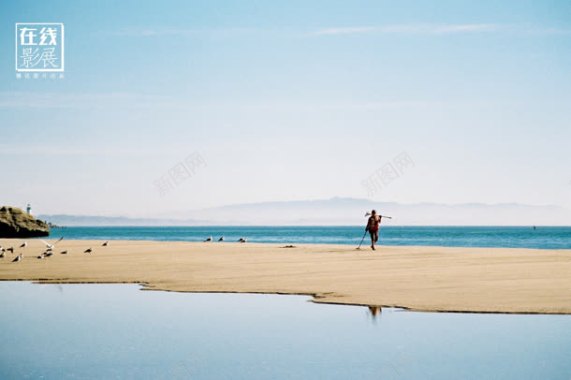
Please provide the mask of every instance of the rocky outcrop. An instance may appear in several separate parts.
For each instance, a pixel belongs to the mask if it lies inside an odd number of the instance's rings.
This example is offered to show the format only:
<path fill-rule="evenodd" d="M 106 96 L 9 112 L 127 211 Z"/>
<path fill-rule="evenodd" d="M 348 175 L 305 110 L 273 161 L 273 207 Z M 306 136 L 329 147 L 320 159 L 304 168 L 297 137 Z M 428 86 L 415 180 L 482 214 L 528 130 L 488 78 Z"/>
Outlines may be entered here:
<path fill-rule="evenodd" d="M 4 206 L 0 208 L 0 238 L 22 238 L 31 237 L 48 236 L 50 232 L 49 226 L 46 222 L 36 219 L 19 208 Z"/>

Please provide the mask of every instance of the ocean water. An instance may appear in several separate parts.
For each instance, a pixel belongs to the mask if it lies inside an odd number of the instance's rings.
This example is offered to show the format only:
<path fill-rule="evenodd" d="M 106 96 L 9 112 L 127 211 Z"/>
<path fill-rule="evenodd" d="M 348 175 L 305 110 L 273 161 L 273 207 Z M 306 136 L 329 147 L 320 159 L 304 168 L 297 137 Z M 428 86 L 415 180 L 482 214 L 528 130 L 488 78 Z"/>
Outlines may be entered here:
<path fill-rule="evenodd" d="M 135 285 L 41 285 L 24 282 L 0 282 L 0 379 L 316 379 L 571 379 L 571 316 L 551 315 L 517 315 L 408 312 L 396 309 L 384 309 L 374 317 L 366 307 L 312 304 L 303 296 L 228 294 L 206 294 L 142 291 Z"/>
<path fill-rule="evenodd" d="M 64 237 L 68 239 L 105 239 L 176 241 L 202 241 L 210 235 L 216 240 L 223 235 L 226 241 L 237 241 L 241 236 L 253 242 L 288 244 L 326 243 L 337 244 L 358 245 L 364 233 L 364 227 L 350 226 L 321 227 L 311 226 L 295 227 L 287 226 L 255 227 L 237 226 L 206 226 L 202 227 L 69 227 L 52 229 L 52 238 Z M 558 249 L 571 249 L 571 227 L 503 227 L 416 227 L 382 226 L 380 233 L 380 244 L 406 246 L 416 245 L 429 246 L 483 247 L 504 247 Z M 368 245 L 368 236 L 365 236 L 364 244 Z"/>

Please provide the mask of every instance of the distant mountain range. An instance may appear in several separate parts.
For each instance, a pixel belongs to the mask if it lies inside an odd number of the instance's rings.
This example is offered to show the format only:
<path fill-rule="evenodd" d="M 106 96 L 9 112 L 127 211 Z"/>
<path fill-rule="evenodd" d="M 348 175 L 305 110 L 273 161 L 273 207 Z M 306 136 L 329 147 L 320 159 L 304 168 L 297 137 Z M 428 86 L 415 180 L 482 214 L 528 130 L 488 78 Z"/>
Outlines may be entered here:
<path fill-rule="evenodd" d="M 434 203 L 403 204 L 392 202 L 377 202 L 365 199 L 337 198 L 318 200 L 269 202 L 230 205 L 210 208 L 175 212 L 162 214 L 152 218 L 135 218 L 120 216 L 50 215 L 38 215 L 40 219 L 59 225 L 68 226 L 148 226 L 237 225 L 362 225 L 365 221 L 364 212 L 375 209 L 383 215 L 393 216 L 392 220 L 387 223 L 394 225 L 553 225 L 571 225 L 571 211 L 562 207 L 550 205 L 539 206 L 510 203 L 502 204 L 488 204 L 472 203 L 451 205 Z"/>

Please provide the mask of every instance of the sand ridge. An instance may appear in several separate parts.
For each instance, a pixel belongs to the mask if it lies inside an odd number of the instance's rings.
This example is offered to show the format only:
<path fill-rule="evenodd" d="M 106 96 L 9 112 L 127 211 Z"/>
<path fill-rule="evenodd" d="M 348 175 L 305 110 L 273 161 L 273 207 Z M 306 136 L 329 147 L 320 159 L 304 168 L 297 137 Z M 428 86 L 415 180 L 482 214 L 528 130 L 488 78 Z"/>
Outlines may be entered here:
<path fill-rule="evenodd" d="M 430 311 L 571 314 L 571 250 L 548 250 L 493 248 L 406 247 L 381 246 L 374 252 L 367 248 L 357 251 L 354 246 L 304 244 L 289 248 L 274 244 L 263 244 L 168 242 L 111 240 L 108 247 L 102 247 L 103 241 L 83 240 L 64 240 L 56 245 L 53 256 L 42 260 L 35 258 L 46 248 L 40 240 L 29 239 L 27 248 L 18 248 L 23 240 L 0 239 L 0 246 L 15 248 L 15 254 L 7 253 L 0 261 L 0 280 L 26 280 L 50 283 L 139 283 L 153 290 L 200 292 L 226 292 L 312 295 L 314 302 L 401 307 L 413 310 Z M 25 255 L 20 263 L 10 262 L 19 252 Z M 94 249 L 92 254 L 82 253 L 88 248 Z M 68 255 L 59 254 L 67 249 Z"/>

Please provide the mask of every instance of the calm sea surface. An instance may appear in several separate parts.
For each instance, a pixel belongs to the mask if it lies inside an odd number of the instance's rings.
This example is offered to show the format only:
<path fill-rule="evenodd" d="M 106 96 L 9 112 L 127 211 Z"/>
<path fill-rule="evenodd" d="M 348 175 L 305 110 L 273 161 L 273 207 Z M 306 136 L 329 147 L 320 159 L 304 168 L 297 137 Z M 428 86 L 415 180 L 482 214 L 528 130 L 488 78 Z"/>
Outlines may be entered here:
<path fill-rule="evenodd" d="M 0 282 L 0 379 L 566 379 L 571 379 L 571 316 L 434 313 L 407 312 L 396 309 L 383 309 L 375 318 L 366 307 L 309 304 L 306 297 L 296 296 L 222 294 L 202 294 L 144 291 L 133 285 L 40 285 L 23 282 Z"/>
<path fill-rule="evenodd" d="M 207 227 L 71 227 L 52 229 L 52 238 L 63 236 L 67 239 L 117 239 L 140 240 L 181 241 L 201 241 L 211 236 L 216 240 L 223 235 L 226 241 L 237 241 L 241 236 L 252 242 L 283 243 L 323 243 L 357 245 L 363 236 L 364 228 L 354 226 L 326 227 L 246 227 L 224 226 L 209 226 Z M 556 249 L 571 249 L 571 227 L 504 227 L 408 227 L 386 226 L 381 228 L 380 242 L 384 245 L 417 245 L 471 247 L 510 247 Z M 368 235 L 363 243 L 367 243 Z"/>

